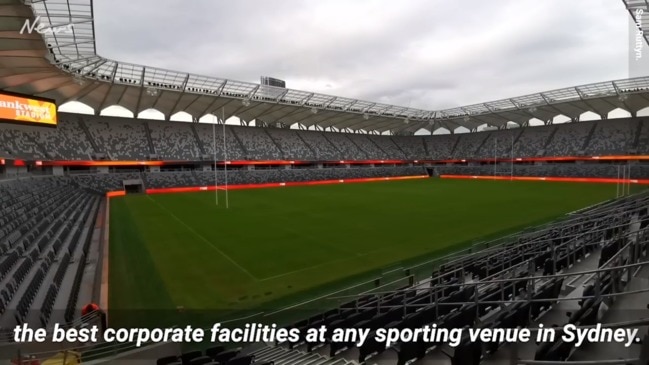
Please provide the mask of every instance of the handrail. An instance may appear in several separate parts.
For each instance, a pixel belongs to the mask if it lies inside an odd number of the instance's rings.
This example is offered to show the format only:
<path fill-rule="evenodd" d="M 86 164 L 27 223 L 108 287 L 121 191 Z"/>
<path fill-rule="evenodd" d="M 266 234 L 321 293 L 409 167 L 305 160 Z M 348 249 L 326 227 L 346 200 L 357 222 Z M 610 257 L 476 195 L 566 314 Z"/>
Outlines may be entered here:
<path fill-rule="evenodd" d="M 644 262 L 638 263 L 599 269 L 582 271 L 573 273 L 559 274 L 540 276 L 531 276 L 512 278 L 496 279 L 488 281 L 477 281 L 469 283 L 436 284 L 435 285 L 436 288 L 441 288 L 462 286 L 467 286 L 490 285 L 499 283 L 518 282 L 522 280 L 540 280 L 545 279 L 549 280 L 553 279 L 569 277 L 577 275 L 583 275 L 587 274 L 622 270 L 630 268 L 641 267 L 645 265 L 649 265 L 649 261 L 642 261 Z M 414 291 L 424 291 L 428 289 L 434 289 L 432 288 L 406 288 L 401 290 L 401 292 Z M 343 299 L 356 298 L 356 296 L 344 296 L 340 297 L 333 297 L 329 299 Z M 371 293 L 378 295 L 384 295 L 393 293 L 395 291 L 391 291 L 387 292 Z"/>
<path fill-rule="evenodd" d="M 634 358 L 632 359 L 623 359 L 607 360 L 585 361 L 552 361 L 530 360 L 518 360 L 514 362 L 514 364 L 527 365 L 587 365 L 623 365 L 634 364 L 641 360 L 638 358 Z"/>
<path fill-rule="evenodd" d="M 498 246 L 502 248 L 514 247 L 519 243 L 508 239 L 514 240 L 518 237 L 526 237 L 532 239 L 526 243 L 538 243 L 551 239 L 533 238 L 545 234 L 554 229 L 564 229 L 585 223 L 597 222 L 599 218 L 613 211 L 623 210 L 625 214 L 634 213 L 645 207 L 638 207 L 639 202 L 644 202 L 645 198 L 642 193 L 631 198 L 619 199 L 613 203 L 605 202 L 594 211 L 590 211 L 586 214 L 573 215 L 561 220 L 540 225 L 541 231 L 526 231 L 495 239 L 489 242 L 498 242 Z M 626 270 L 643 267 L 649 263 L 649 261 L 583 271 L 550 275 L 507 278 L 497 278 L 528 263 L 524 261 L 516 265 L 513 265 L 501 272 L 493 275 L 488 281 L 480 281 L 469 283 L 443 284 L 436 284 L 435 287 L 440 288 L 461 285 L 467 285 L 476 287 L 525 280 L 549 280 L 566 277 Z M 352 298 L 357 296 L 336 295 L 374 282 L 378 277 L 301 303 L 289 306 L 270 313 L 259 312 L 228 320 L 220 323 L 233 323 L 248 320 L 252 318 L 267 317 L 323 299 L 339 299 Z M 639 293 L 649 292 L 649 288 L 639 290 L 608 294 L 567 298 L 526 299 L 503 301 L 482 301 L 478 304 L 505 304 L 584 300 L 594 298 L 606 298 Z M 134 344 L 124 343 L 103 343 L 83 344 L 74 348 L 78 351 L 85 351 L 104 346 L 97 351 L 97 355 L 108 354 L 127 349 L 134 348 Z M 614 227 L 628 226 L 628 222 L 591 230 L 587 233 L 598 235 Z M 645 235 L 648 230 L 640 230 L 633 232 L 626 232 L 615 237 L 627 237 Z M 471 254 L 469 257 L 476 255 L 485 256 L 497 251 L 494 246 Z M 606 324 L 610 327 L 649 322 L 649 318 L 637 321 Z M 572 239 L 555 247 L 561 247 L 565 245 L 574 244 L 574 239 L 584 234 L 570 234 L 566 236 Z M 381 287 L 370 290 L 371 295 L 380 295 L 395 292 L 393 291 L 382 291 L 374 292 Z M 437 303 L 441 305 L 475 304 L 476 301 L 451 303 Z M 421 291 L 427 289 L 413 287 L 400 290 L 407 291 Z M 383 287 L 408 278 L 404 277 L 383 285 Z M 630 246 L 630 241 L 616 255 L 620 254 Z M 84 317 L 78 324 L 92 319 Z M 444 257 L 457 257 L 457 253 Z M 607 264 L 614 261 L 615 255 Z M 393 307 L 402 308 L 402 305 Z"/>
<path fill-rule="evenodd" d="M 637 290 L 607 294 L 594 295 L 590 296 L 554 298 L 532 299 L 506 300 L 480 301 L 476 304 L 486 305 L 515 304 L 537 303 L 558 302 L 566 302 L 584 300 L 602 298 L 612 298 L 624 295 L 632 295 L 644 293 L 648 293 L 649 289 L 641 289 Z M 432 305 L 447 306 L 459 306 L 467 304 L 471 305 L 476 303 L 475 299 L 466 301 L 454 302 L 442 302 L 418 304 L 413 304 L 406 306 L 412 308 L 424 308 Z M 404 308 L 404 305 L 385 305 L 381 304 L 381 308 L 386 308 L 390 309 L 395 308 Z M 376 306 L 371 306 L 358 305 L 356 309 L 372 309 Z"/>

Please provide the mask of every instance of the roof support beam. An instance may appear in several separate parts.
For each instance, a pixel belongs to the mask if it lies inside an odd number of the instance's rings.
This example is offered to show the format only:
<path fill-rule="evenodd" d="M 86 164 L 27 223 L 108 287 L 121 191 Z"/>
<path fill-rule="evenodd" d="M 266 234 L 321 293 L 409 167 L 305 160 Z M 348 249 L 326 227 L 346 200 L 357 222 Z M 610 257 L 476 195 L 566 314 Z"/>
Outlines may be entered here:
<path fill-rule="evenodd" d="M 146 72 L 146 68 L 144 67 L 143 67 L 141 72 L 140 83 L 139 91 L 135 109 L 134 113 L 136 116 L 139 115 L 141 102 L 144 89 L 144 81 Z M 159 89 L 156 93 L 160 93 Z"/>
<path fill-rule="evenodd" d="M 605 119 L 603 115 L 601 114 L 600 114 L 599 110 L 589 103 L 587 99 L 587 95 L 582 92 L 579 88 L 580 87 L 576 87 L 574 88 L 582 102 L 592 109 L 592 111 L 596 112 L 601 118 L 601 119 Z"/>
<path fill-rule="evenodd" d="M 182 84 L 182 89 L 180 93 L 177 93 L 177 97 L 176 100 L 173 105 L 169 110 L 169 114 L 166 119 L 169 120 L 170 117 L 174 114 L 175 114 L 174 111 L 185 93 L 189 78 L 189 74 L 187 74 Z"/>
<path fill-rule="evenodd" d="M 279 103 L 282 99 L 289 91 L 288 89 L 284 90 L 275 100 Z"/>

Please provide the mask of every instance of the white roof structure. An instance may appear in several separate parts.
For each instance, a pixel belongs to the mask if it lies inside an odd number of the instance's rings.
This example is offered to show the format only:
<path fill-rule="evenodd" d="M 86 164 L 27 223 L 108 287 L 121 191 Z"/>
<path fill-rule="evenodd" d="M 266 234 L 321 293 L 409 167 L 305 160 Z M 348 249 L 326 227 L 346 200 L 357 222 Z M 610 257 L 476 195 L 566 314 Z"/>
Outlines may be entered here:
<path fill-rule="evenodd" d="M 645 40 L 649 45 L 649 0 L 622 0 L 627 9 L 631 16 L 632 20 L 638 28 L 642 31 L 642 35 Z"/>
<path fill-rule="evenodd" d="M 53 99 L 59 104 L 74 100 L 85 103 L 98 112 L 111 105 L 119 105 L 136 114 L 152 107 L 168 117 L 183 110 L 195 118 L 208 114 L 220 115 L 223 109 L 226 119 L 234 115 L 246 121 L 254 120 L 287 126 L 297 123 L 303 128 L 313 127 L 319 130 L 330 128 L 341 131 L 356 132 L 411 134 L 423 128 L 432 131 L 443 127 L 452 131 L 461 126 L 473 130 L 485 124 L 503 128 L 511 121 L 523 126 L 532 118 L 548 121 L 560 114 L 576 119 L 584 112 L 591 111 L 603 116 L 613 109 L 622 108 L 632 113 L 649 106 L 649 76 L 566 88 L 443 110 L 423 110 L 312 92 L 266 86 L 257 84 L 120 62 L 99 56 L 96 51 L 93 6 L 92 0 L 0 0 L 0 90 L 21 93 Z M 648 0 L 624 0 L 627 4 Z M 645 35 L 649 43 L 649 31 Z"/>

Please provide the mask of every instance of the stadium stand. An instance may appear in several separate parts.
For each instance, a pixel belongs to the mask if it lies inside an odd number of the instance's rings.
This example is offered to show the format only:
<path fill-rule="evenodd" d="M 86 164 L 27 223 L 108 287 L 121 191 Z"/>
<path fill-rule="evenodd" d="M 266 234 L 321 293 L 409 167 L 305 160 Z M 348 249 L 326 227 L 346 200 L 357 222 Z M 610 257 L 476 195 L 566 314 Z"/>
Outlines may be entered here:
<path fill-rule="evenodd" d="M 80 159 L 91 160 L 94 152 L 92 146 L 88 141 L 86 137 L 75 118 L 71 120 L 68 115 L 66 120 L 61 122 L 58 128 L 54 129 L 33 127 L 20 125 L 10 125 L 4 124 L 0 125 L 0 154 L 4 157 L 11 157 L 29 159 L 52 159 L 56 160 L 75 159 Z"/>
<path fill-rule="evenodd" d="M 26 323 L 35 328 L 51 322 L 66 323 L 78 316 L 80 286 L 91 240 L 91 236 L 99 206 L 101 196 L 78 188 L 70 179 L 49 177 L 0 182 L 0 249 L 2 253 L 0 264 L 0 328 L 9 330 L 19 324 Z"/>
<path fill-rule="evenodd" d="M 225 160 L 225 143 L 229 160 L 301 160 L 310 161 L 365 160 L 485 159 L 517 157 L 586 156 L 644 154 L 649 153 L 649 118 L 634 118 L 568 123 L 556 125 L 449 135 L 417 136 L 386 136 L 235 126 L 225 126 L 225 141 L 221 124 L 214 129 L 211 124 L 156 121 L 111 117 L 83 116 L 62 113 L 58 128 L 46 130 L 8 124 L 0 125 L 0 156 L 8 158 L 70 160 L 87 160 L 99 157 L 115 160 L 145 160 L 156 159 L 186 161 L 213 160 L 216 142 L 216 159 Z"/>
<path fill-rule="evenodd" d="M 31 138 L 28 131 L 25 127 L 12 126 L 4 124 L 0 124 L 0 154 L 6 157 L 29 159 L 41 159 L 45 157 L 41 148 L 37 145 L 36 141 Z"/>
<path fill-rule="evenodd" d="M 644 118 L 640 120 L 641 124 L 639 131 L 640 131 L 636 136 L 637 141 L 635 144 L 635 149 L 638 154 L 649 154 L 649 120 Z"/>
<path fill-rule="evenodd" d="M 143 176 L 146 187 L 164 188 L 177 187 L 200 186 L 196 178 L 194 173 L 190 172 L 163 172 L 159 173 L 144 173 Z M 112 184 L 108 183 L 102 186 L 103 190 L 107 191 L 111 189 Z M 129 177 L 124 175 L 123 179 L 127 179 Z"/>
<path fill-rule="evenodd" d="M 420 159 L 428 156 L 424 143 L 424 137 L 415 137 L 393 136 L 392 140 L 399 150 L 403 152 L 407 159 L 411 159 L 413 160 Z"/>
<path fill-rule="evenodd" d="M 283 154 L 278 146 L 269 135 L 266 128 L 246 127 L 232 127 L 233 134 L 237 140 L 241 141 L 243 149 L 247 152 L 246 159 L 253 160 L 279 160 L 283 159 Z"/>
<path fill-rule="evenodd" d="M 316 160 L 318 159 L 312 148 L 299 136 L 297 131 L 274 128 L 266 128 L 269 136 L 277 145 L 279 149 L 283 152 L 283 158 L 287 160 Z"/>
<path fill-rule="evenodd" d="M 43 154 L 47 159 L 63 160 L 67 159 L 72 160 L 92 160 L 95 153 L 93 146 L 84 132 L 82 128 L 80 128 L 78 118 L 73 119 L 70 115 L 66 115 L 66 120 L 60 123 L 60 125 L 55 129 L 32 128 L 29 134 L 43 150 Z"/>
<path fill-rule="evenodd" d="M 447 329 L 479 326 L 485 328 L 535 327 L 542 323 L 545 327 L 560 326 L 569 323 L 577 325 L 594 325 L 602 313 L 623 313 L 628 303 L 622 294 L 634 286 L 634 279 L 629 280 L 634 263 L 645 258 L 649 248 L 649 195 L 643 194 L 604 203 L 574 214 L 565 219 L 492 242 L 485 242 L 483 250 L 469 251 L 448 256 L 426 281 L 391 291 L 380 291 L 353 296 L 339 306 L 291 324 L 287 328 L 300 328 L 304 334 L 307 328 L 369 328 L 373 334 L 380 329 L 420 328 L 431 325 Z M 279 364 L 344 364 L 353 360 L 359 363 L 379 363 L 403 365 L 419 360 L 456 364 L 497 364 L 507 362 L 512 355 L 544 361 L 565 361 L 574 357 L 597 360 L 602 350 L 580 349 L 564 342 L 558 335 L 556 340 L 537 344 L 533 342 L 515 345 L 502 342 L 485 343 L 479 342 L 471 343 L 464 338 L 458 347 L 450 350 L 436 341 L 401 342 L 389 347 L 371 340 L 359 347 L 354 343 L 337 343 L 329 339 L 321 343 L 294 343 L 266 344 L 228 350 L 221 346 L 159 359 L 158 364 L 180 363 L 189 357 L 228 364 L 272 363 Z M 606 351 L 625 351 L 622 343 L 608 343 Z M 584 275 L 594 269 L 602 269 L 598 274 Z"/>
<path fill-rule="evenodd" d="M 374 142 L 370 139 L 364 135 L 356 134 L 347 134 L 347 136 L 352 143 L 357 149 L 362 151 L 365 156 L 367 156 L 367 159 L 372 159 L 376 160 L 387 159 L 389 158 L 388 154 L 384 151 Z M 398 155 L 394 156 L 398 158 Z"/>
<path fill-rule="evenodd" d="M 529 157 L 544 156 L 547 143 L 557 128 L 553 126 L 538 126 L 531 128 L 523 128 L 522 133 L 519 138 L 518 143 L 515 144 L 515 156 L 522 157 Z"/>
<path fill-rule="evenodd" d="M 457 158 L 459 154 L 455 151 L 461 137 L 457 135 L 442 135 L 440 136 L 429 136 L 423 137 L 427 154 L 424 158 L 428 158 L 438 160 L 452 158 Z"/>
<path fill-rule="evenodd" d="M 179 123 L 156 121 L 147 121 L 155 153 L 159 159 L 168 160 L 186 160 L 191 161 L 200 160 L 203 154 L 195 137 L 192 129 L 192 125 L 187 123 Z"/>
<path fill-rule="evenodd" d="M 626 119 L 621 121 L 613 120 L 604 120 L 597 123 L 590 143 L 587 150 L 589 155 L 608 155 L 621 153 L 624 154 L 635 153 L 636 134 L 638 131 L 638 120 L 634 119 Z"/>
<path fill-rule="evenodd" d="M 326 169 L 266 169 L 254 170 L 240 169 L 228 171 L 228 181 L 229 185 L 270 183 L 281 182 L 295 182 L 365 178 L 426 175 L 424 167 L 400 167 L 381 167 Z M 101 174 L 81 174 L 73 176 L 73 180 L 78 184 L 94 191 L 103 192 L 123 189 L 123 181 L 143 179 L 147 188 L 185 187 L 214 185 L 215 175 L 213 171 L 169 171 L 171 172 L 147 173 L 123 173 Z M 221 171 L 217 173 L 218 185 L 225 184 L 225 173 Z"/>
<path fill-rule="evenodd" d="M 384 159 L 407 159 L 407 157 L 403 150 L 397 146 L 391 138 L 387 138 L 378 136 L 367 135 L 366 138 L 375 145 L 379 148 L 382 153 Z"/>
<path fill-rule="evenodd" d="M 569 164 L 525 165 L 515 165 L 511 174 L 511 165 L 505 164 L 498 167 L 497 173 L 504 175 L 535 177 L 587 177 L 618 178 L 619 173 L 618 168 L 621 165 L 609 164 Z M 484 176 L 494 176 L 494 166 L 436 166 L 434 168 L 438 174 L 457 175 Z M 631 179 L 649 179 L 649 164 L 636 164 L 631 166 L 630 171 Z"/>
<path fill-rule="evenodd" d="M 107 191 L 122 190 L 124 189 L 124 181 L 129 180 L 140 179 L 141 177 L 139 173 L 111 173 L 113 174 L 81 175 L 75 175 L 71 178 L 79 185 L 94 191 L 103 193 Z"/>
<path fill-rule="evenodd" d="M 493 149 L 491 149 L 490 153 L 485 155 L 479 155 L 479 153 L 482 149 L 489 135 L 488 133 L 472 133 L 462 135 L 458 138 L 457 143 L 452 154 L 453 158 L 493 158 Z M 450 146 L 450 141 L 446 144 Z M 484 150 L 489 151 L 488 147 Z M 434 139 L 433 143 L 432 147 L 434 148 Z"/>
<path fill-rule="evenodd" d="M 352 216 L 349 223 L 361 228 L 358 239 L 384 229 L 396 234 L 390 243 L 404 257 L 388 257 L 391 266 L 365 272 L 375 265 L 376 255 L 335 248 L 327 230 L 357 241 L 356 235 L 345 231 L 342 214 L 316 232 L 325 239 L 306 248 L 326 262 L 328 251 L 340 251 L 332 271 L 348 266 L 347 257 L 362 258 L 351 280 L 372 279 L 337 290 L 346 283 L 330 282 L 313 295 L 283 276 L 291 273 L 306 283 L 308 266 L 284 274 L 254 275 L 228 255 L 236 243 L 256 254 L 249 259 L 259 269 L 283 253 L 275 246 L 297 235 L 289 230 L 276 240 L 264 240 L 267 231 L 253 224 L 228 224 L 238 209 L 218 211 L 207 219 L 214 242 L 190 228 L 171 234 L 138 234 L 142 240 L 161 240 L 162 246 L 149 245 L 135 252 L 114 247 L 134 248 L 128 234 L 110 243 L 108 235 L 126 228 L 114 223 L 134 221 L 132 214 L 110 221 L 108 192 L 139 193 L 144 188 L 193 187 L 200 191 L 215 183 L 229 185 L 320 181 L 343 182 L 348 179 L 454 175 L 488 176 L 618 178 L 623 168 L 631 179 L 649 179 L 649 117 L 635 117 L 647 105 L 648 77 L 597 83 L 437 111 L 420 110 L 291 89 L 204 76 L 107 59 L 96 54 L 93 1 L 2 1 L 1 88 L 10 94 L 50 98 L 55 107 L 71 101 L 84 103 L 97 112 L 116 104 L 137 115 L 151 107 L 168 116 L 181 111 L 195 119 L 220 108 L 223 115 L 242 116 L 241 125 L 220 125 L 59 113 L 57 128 L 34 128 L 24 116 L 41 109 L 12 106 L 23 125 L 0 124 L 0 360 L 15 364 L 82 364 L 237 365 L 484 364 L 551 364 L 575 360 L 582 364 L 649 364 L 649 191 L 620 193 L 621 184 L 609 184 L 618 197 L 561 216 L 557 220 L 494 239 L 467 243 L 467 248 L 441 257 L 408 257 L 401 232 L 411 229 L 430 234 L 441 223 L 468 231 L 460 218 L 452 224 L 412 209 L 396 213 L 405 219 L 367 227 Z M 165 293 L 171 300 L 162 305 L 190 320 L 196 297 L 171 293 L 174 285 L 192 287 L 193 280 L 206 278 L 210 285 L 193 285 L 202 297 L 219 296 L 211 290 L 236 278 L 230 274 L 206 275 L 205 267 L 223 269 L 227 260 L 249 276 L 219 308 L 202 308 L 201 317 L 216 309 L 222 324 L 265 322 L 303 330 L 314 328 L 368 328 L 372 334 L 365 344 L 335 342 L 331 337 L 308 343 L 302 335 L 298 343 L 221 343 L 203 344 L 146 343 L 137 350 L 132 343 L 75 343 L 71 348 L 84 355 L 47 361 L 25 351 L 33 345 L 11 340 L 12 329 L 21 324 L 52 330 L 55 322 L 71 329 L 90 326 L 81 308 L 99 308 L 95 302 L 108 304 L 108 279 L 124 277 L 108 274 L 108 257 L 133 259 L 121 266 L 127 279 L 144 280 L 130 270 L 133 263 L 159 271 L 134 307 L 150 312 L 160 306 L 149 301 Z M 628 348 L 622 343 L 589 343 L 580 348 L 559 338 L 543 343 L 472 342 L 465 336 L 455 349 L 434 340 L 399 341 L 388 348 L 371 337 L 382 329 L 417 329 L 435 324 L 439 329 L 476 327 L 498 329 L 560 327 L 567 323 L 589 327 L 601 322 L 616 327 L 640 327 L 642 340 Z M 163 238 L 186 239 L 193 234 L 223 256 L 195 260 L 197 249 Z M 627 109 L 632 118 L 580 122 L 578 114 L 590 109 L 603 117 L 615 107 Z M 227 231 L 256 230 L 252 245 L 229 242 Z M 437 239 L 451 245 L 458 237 L 429 236 L 416 244 L 428 253 Z M 187 262 L 175 261 L 167 274 L 164 255 L 177 260 L 179 249 L 193 255 Z M 521 198 L 514 199 L 504 193 L 483 194 L 493 200 L 526 205 Z M 390 213 L 397 211 L 385 199 L 390 191 L 369 196 Z M 293 224 L 266 212 L 257 216 L 277 226 Z M 627 12 L 648 5 L 647 0 L 624 0 Z M 163 220 L 152 210 L 141 209 L 141 213 L 158 227 Z M 180 223 L 183 208 L 159 205 Z M 44 22 L 28 35 L 14 25 Z M 477 200 L 467 207 L 450 201 L 461 214 L 482 204 Z M 61 18 L 74 26 L 68 34 L 57 32 Z M 409 219 L 415 214 L 434 224 L 413 224 Z M 551 124 L 559 114 L 573 118 L 565 124 Z M 525 121 L 540 118 L 549 125 L 530 127 Z M 304 195 L 305 205 L 317 212 L 320 207 Z M 417 128 L 431 128 L 430 135 L 412 135 Z M 267 292 L 257 283 L 278 280 Z M 232 319 L 221 314 L 244 313 L 246 318 Z M 538 207 L 533 207 L 509 213 L 522 216 Z M 296 211 L 317 223 L 320 216 Z M 452 134 L 432 134 L 441 125 Z M 111 302 L 111 317 L 122 309 Z M 188 265 L 192 275 L 177 274 Z M 508 128 L 513 117 L 521 128 Z M 290 260 L 309 263 L 309 256 Z M 506 221 L 493 210 L 491 218 Z M 161 250 L 175 242 L 169 254 Z M 647 30 L 636 17 L 637 29 Z M 122 363 L 120 355 L 135 357 Z M 438 201 L 423 208 L 437 209 Z M 453 133 L 461 127 L 471 133 Z M 623 361 L 603 360 L 625 356 Z M 64 344 L 54 344 L 58 354 Z M 365 239 L 370 248 L 378 243 Z"/>
<path fill-rule="evenodd" d="M 534 323 L 555 324 L 569 323 L 592 324 L 604 300 L 602 294 L 623 292 L 630 282 L 620 283 L 614 273 L 593 277 L 576 285 L 572 278 L 554 275 L 595 268 L 605 268 L 613 260 L 631 260 L 630 252 L 647 252 L 649 241 L 647 210 L 647 194 L 613 201 L 573 215 L 561 221 L 507 238 L 476 252 L 451 256 L 430 275 L 430 279 L 396 290 L 362 295 L 329 310 L 290 325 L 303 329 L 323 325 L 332 327 L 415 328 L 436 322 L 441 328 L 479 325 L 497 328 L 510 328 Z M 224 142 L 227 146 L 228 159 L 268 160 L 291 159 L 297 160 L 438 159 L 510 157 L 513 145 L 516 156 L 550 156 L 642 153 L 648 150 L 649 138 L 643 133 L 649 126 L 645 118 L 590 122 L 455 135 L 417 136 L 382 136 L 267 128 L 225 126 L 225 143 L 222 126 L 204 124 L 63 115 L 58 129 L 37 130 L 27 127 L 1 124 L 0 151 L 14 157 L 81 160 L 104 155 L 111 159 L 211 160 L 215 151 L 218 159 L 225 159 Z M 124 189 L 126 181 L 141 181 L 146 188 L 193 187 L 225 183 L 225 173 L 187 165 L 154 171 L 143 168 L 67 171 L 64 177 L 35 177 L 0 183 L 0 333 L 22 323 L 38 326 L 67 322 L 79 317 L 79 309 L 88 294 L 83 292 L 82 281 L 87 280 L 92 230 L 105 192 Z M 400 165 L 351 165 L 318 163 L 278 167 L 228 166 L 228 183 L 232 185 L 449 174 L 454 175 L 494 175 L 574 177 L 618 177 L 620 163 L 566 163 L 480 165 L 477 161 L 466 166 L 440 164 L 429 167 L 407 163 Z M 220 347 L 159 359 L 159 364 L 262 364 L 266 363 L 325 364 L 349 364 L 351 360 L 363 363 L 371 359 L 393 358 L 396 365 L 419 359 L 437 359 L 440 355 L 439 346 L 421 341 L 400 343 L 387 349 L 371 340 L 360 347 L 326 341 L 322 343 L 261 345 L 234 349 Z M 512 351 L 509 344 L 463 344 L 447 354 L 454 363 L 467 364 L 480 357 L 487 365 Z M 550 360 L 589 357 L 582 351 L 575 351 L 560 340 L 549 344 L 525 346 L 522 351 L 529 359 Z M 649 165 L 643 162 L 629 165 L 632 179 L 649 179 Z M 562 298 L 590 294 L 595 286 L 602 288 L 599 294 L 564 307 Z M 530 276 L 542 276 L 531 287 Z M 606 307 L 615 308 L 615 301 L 606 301 Z M 638 245 L 634 250 L 623 249 L 631 244 Z"/>
<path fill-rule="evenodd" d="M 225 155 L 224 142 L 227 147 L 227 158 L 233 160 L 244 160 L 247 158 L 247 154 L 243 147 L 238 141 L 236 135 L 233 133 L 231 128 L 226 128 L 226 138 L 224 139 L 222 126 L 216 126 L 214 129 L 212 125 L 202 124 L 194 124 L 193 126 L 199 139 L 199 143 L 203 150 L 207 154 L 209 159 L 213 159 L 216 149 L 216 158 L 219 160 L 225 160 Z"/>
<path fill-rule="evenodd" d="M 130 120 L 122 118 L 98 117 L 84 116 L 84 123 L 89 131 L 91 136 L 100 148 L 100 152 L 106 153 L 112 160 L 148 160 L 153 153 L 149 140 L 145 123 L 139 121 L 134 123 Z"/>
<path fill-rule="evenodd" d="M 537 323 L 561 324 L 565 321 L 584 325 L 593 324 L 599 308 L 606 299 L 596 295 L 581 301 L 567 314 L 560 298 L 592 295 L 594 288 L 601 287 L 600 295 L 622 292 L 631 283 L 619 281 L 620 274 L 612 271 L 600 276 L 593 276 L 577 285 L 568 277 L 550 277 L 554 275 L 631 261 L 632 252 L 646 252 L 649 247 L 649 197 L 645 194 L 609 202 L 573 215 L 564 220 L 510 237 L 484 250 L 468 254 L 452 256 L 432 274 L 428 281 L 395 291 L 363 295 L 336 308 L 293 324 L 302 329 L 321 325 L 377 328 L 415 328 L 435 322 L 442 328 L 472 326 L 478 318 L 482 326 L 509 328 Z M 124 173 L 89 176 L 35 178 L 0 182 L 0 248 L 2 255 L 0 266 L 0 327 L 7 329 L 21 323 L 37 326 L 72 320 L 79 305 L 79 289 L 89 245 L 90 228 L 97 214 L 100 195 L 79 188 L 77 184 L 86 185 L 100 192 L 119 187 L 120 180 L 139 178 L 139 174 Z M 292 349 L 295 345 L 267 346 L 244 349 L 211 348 L 203 352 L 193 352 L 158 360 L 168 364 L 199 359 L 229 364 L 243 364 L 290 361 L 294 363 L 348 364 L 351 349 L 356 361 L 363 362 L 388 352 L 396 354 L 398 365 L 419 358 L 432 358 L 440 353 L 433 343 L 402 343 L 387 349 L 371 341 L 358 348 L 353 344 L 326 343 L 310 344 L 307 351 Z M 370 168 L 353 169 L 285 170 L 232 171 L 235 181 L 249 182 L 331 178 L 339 174 L 358 176 L 421 173 L 420 167 Z M 153 186 L 186 186 L 211 181 L 212 172 L 165 172 L 144 174 L 144 181 Z M 566 360 L 575 354 L 574 348 L 558 341 L 553 343 L 528 346 L 522 351 L 539 360 Z M 508 351 L 510 344 L 482 344 L 472 349 L 467 343 L 455 350 L 452 358 L 461 362 L 464 356 L 480 354 L 486 363 Z M 536 280 L 530 288 L 529 276 L 549 276 Z M 649 173 L 647 166 L 641 166 L 643 175 Z M 607 307 L 615 308 L 615 301 L 608 301 Z M 328 348 L 326 356 L 316 349 Z M 538 300 L 527 304 L 523 298 Z"/>
<path fill-rule="evenodd" d="M 499 158 L 509 158 L 516 155 L 516 150 L 518 147 L 518 139 L 521 135 L 522 129 L 513 129 L 504 131 L 490 132 L 487 137 L 482 146 L 475 157 L 481 157 L 488 156 L 492 157 L 496 156 Z"/>
<path fill-rule="evenodd" d="M 331 144 L 335 146 L 339 152 L 340 159 L 353 160 L 360 160 L 371 159 L 370 156 L 355 143 L 352 138 L 351 135 L 342 133 L 322 133 L 323 137 L 328 140 Z"/>
<path fill-rule="evenodd" d="M 339 149 L 326 138 L 325 133 L 306 131 L 298 131 L 298 135 L 311 150 L 313 150 L 316 156 L 317 160 L 338 160 L 343 159 L 343 155 L 341 154 Z"/>
<path fill-rule="evenodd" d="M 578 122 L 574 123 L 568 123 L 554 127 L 562 130 L 554 133 L 553 138 L 546 147 L 546 155 L 551 156 L 576 156 L 584 154 L 583 146 L 587 140 L 589 132 L 592 130 L 594 122 Z"/>

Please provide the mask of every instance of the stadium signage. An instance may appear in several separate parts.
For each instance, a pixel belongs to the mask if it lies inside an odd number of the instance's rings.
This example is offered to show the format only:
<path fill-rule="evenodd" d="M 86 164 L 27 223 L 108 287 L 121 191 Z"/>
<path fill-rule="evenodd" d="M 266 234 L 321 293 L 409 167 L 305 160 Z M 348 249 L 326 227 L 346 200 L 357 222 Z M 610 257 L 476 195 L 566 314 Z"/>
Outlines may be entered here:
<path fill-rule="evenodd" d="M 7 94 L 0 94 L 0 120 L 4 120 L 15 123 L 35 124 L 49 126 L 57 126 L 57 114 L 56 105 L 53 101 L 37 99 L 31 97 Z"/>
<path fill-rule="evenodd" d="M 69 33 L 73 33 L 74 24 L 71 23 L 62 25 L 52 26 L 47 26 L 41 22 L 41 17 L 39 16 L 37 16 L 32 23 L 32 19 L 26 19 L 20 31 L 20 34 L 31 34 L 35 32 L 42 34 L 50 34 Z"/>
<path fill-rule="evenodd" d="M 14 112 L 17 119 L 24 118 L 52 118 L 47 107 L 36 105 L 24 104 L 19 101 L 11 102 L 4 101 L 0 101 L 0 108 L 12 110 Z"/>

